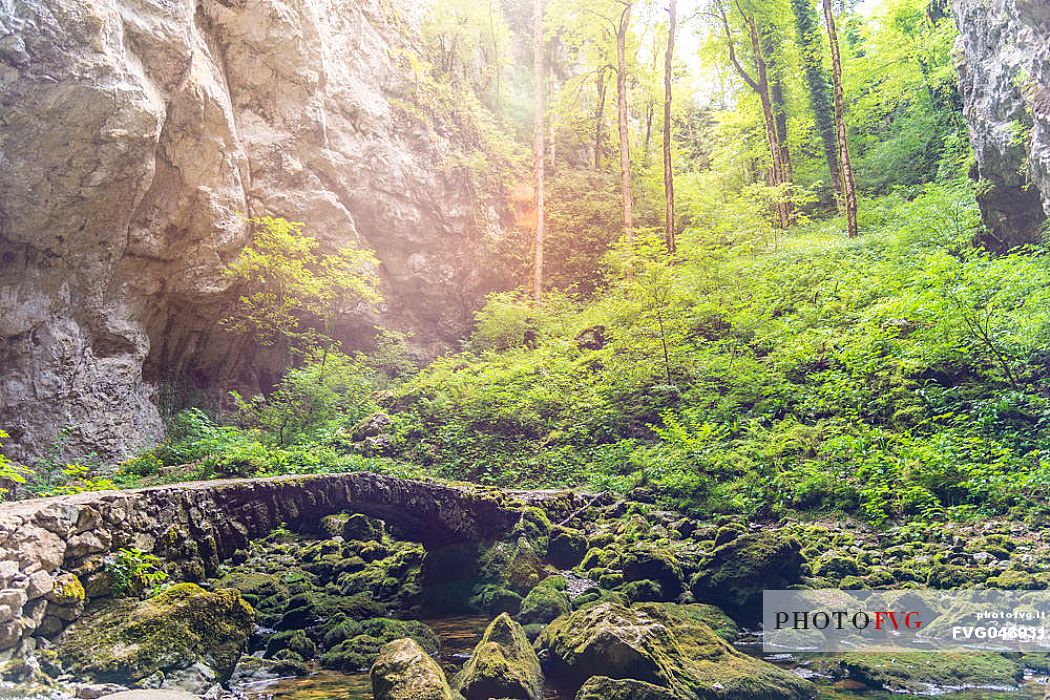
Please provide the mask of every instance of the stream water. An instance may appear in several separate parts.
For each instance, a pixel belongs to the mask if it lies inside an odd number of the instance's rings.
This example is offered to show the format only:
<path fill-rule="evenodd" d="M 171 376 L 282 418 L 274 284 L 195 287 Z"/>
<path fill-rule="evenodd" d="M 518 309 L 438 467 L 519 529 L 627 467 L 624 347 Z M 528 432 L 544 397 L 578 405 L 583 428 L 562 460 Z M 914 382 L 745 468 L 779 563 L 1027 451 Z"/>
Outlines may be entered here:
<path fill-rule="evenodd" d="M 246 700 L 326 700 L 334 698 L 345 700 L 373 700 L 369 675 L 362 673 L 347 673 L 323 670 L 307 677 L 282 679 L 257 683 L 238 689 Z M 460 669 L 483 634 L 490 618 L 477 616 L 458 616 L 424 620 L 436 633 L 442 644 L 439 660 L 449 678 Z M 1046 691 L 1045 678 L 1030 677 L 1017 690 L 999 691 L 986 689 L 954 690 L 941 689 L 936 695 L 942 700 L 1043 700 Z M 820 700 L 849 700 L 859 698 L 867 700 L 900 700 L 901 695 L 883 691 L 871 690 L 851 681 L 841 681 L 830 685 L 820 685 Z M 783 667 L 791 669 L 799 668 L 799 659 L 785 655 L 766 658 Z M 555 688 L 547 688 L 543 700 L 572 700 L 572 695 Z M 745 646 L 741 650 L 760 657 L 753 646 Z"/>

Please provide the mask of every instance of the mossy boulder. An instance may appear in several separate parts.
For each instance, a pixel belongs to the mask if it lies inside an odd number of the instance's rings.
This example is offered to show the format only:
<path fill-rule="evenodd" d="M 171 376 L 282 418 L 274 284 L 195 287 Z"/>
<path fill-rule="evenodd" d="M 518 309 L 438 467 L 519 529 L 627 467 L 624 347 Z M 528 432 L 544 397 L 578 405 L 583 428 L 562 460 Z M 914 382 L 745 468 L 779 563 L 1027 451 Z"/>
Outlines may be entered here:
<path fill-rule="evenodd" d="M 567 591 L 567 583 L 565 578 L 561 575 L 548 577 L 541 582 L 529 592 L 522 603 L 520 612 L 517 616 L 518 621 L 523 625 L 538 624 L 546 624 L 563 614 L 568 613 L 571 609 L 571 603 Z"/>
<path fill-rule="evenodd" d="M 361 514 L 352 514 L 345 521 L 342 527 L 341 534 L 344 539 L 350 541 L 378 541 L 382 540 L 384 532 L 384 526 L 382 521 L 371 518 Z"/>
<path fill-rule="evenodd" d="M 637 549 L 629 552 L 623 559 L 622 569 L 625 580 L 629 582 L 649 580 L 657 583 L 662 596 L 669 600 L 676 599 L 684 590 L 684 582 L 682 570 L 680 565 L 673 555 L 667 552 L 654 549 Z"/>
<path fill-rule="evenodd" d="M 547 557 L 551 564 L 562 569 L 568 569 L 574 567 L 580 563 L 588 549 L 588 541 L 584 533 L 576 529 L 559 526 L 552 526 L 551 531 Z"/>
<path fill-rule="evenodd" d="M 518 614 L 523 604 L 523 597 L 517 593 L 497 584 L 483 584 L 476 587 L 473 594 L 468 601 L 468 608 L 475 612 L 490 615 L 496 615 L 504 612 L 514 615 Z"/>
<path fill-rule="evenodd" d="M 383 646 L 376 661 L 370 671 L 374 700 L 452 700 L 451 690 L 439 665 L 416 641 L 410 638 L 403 638 L 389 642 Z"/>
<path fill-rule="evenodd" d="M 677 697 L 752 700 L 791 700 L 814 697 L 815 691 L 811 684 L 784 670 L 738 652 L 703 621 L 710 612 L 709 608 L 697 609 L 690 605 L 651 603 L 628 608 L 617 604 L 600 603 L 559 618 L 550 624 L 535 644 L 548 654 L 552 669 L 570 685 L 580 686 L 593 676 L 638 680 L 664 688 Z"/>
<path fill-rule="evenodd" d="M 574 610 L 579 609 L 603 602 L 610 602 L 619 604 L 625 606 L 629 606 L 631 601 L 622 591 L 613 591 L 597 588 L 592 588 L 572 600 L 572 605 Z"/>
<path fill-rule="evenodd" d="M 662 587 L 657 581 L 649 580 L 635 580 L 623 584 L 616 589 L 625 595 L 632 603 L 661 601 L 665 599 Z"/>
<path fill-rule="evenodd" d="M 710 559 L 691 582 L 692 592 L 698 600 L 716 605 L 735 617 L 745 621 L 753 621 L 760 617 L 762 591 L 766 589 L 785 589 L 801 579 L 803 560 L 799 543 L 795 538 L 767 530 L 742 535 L 715 549 Z"/>
<path fill-rule="evenodd" d="M 630 679 L 616 679 L 603 676 L 596 676 L 589 679 L 580 689 L 576 696 L 575 700 L 681 700 L 680 696 L 676 695 L 666 688 L 642 681 Z"/>
<path fill-rule="evenodd" d="M 541 700 L 543 677 L 538 658 L 521 626 L 504 613 L 498 617 L 489 625 L 471 657 L 455 680 L 455 688 L 467 700 L 488 700 L 492 698 L 503 698 L 515 700 Z"/>
<path fill-rule="evenodd" d="M 932 567 L 929 572 L 926 582 L 927 586 L 931 588 L 948 590 L 949 589 L 967 588 L 985 582 L 995 572 L 984 568 L 973 568 L 951 564 L 940 564 Z"/>
<path fill-rule="evenodd" d="M 930 694 L 938 690 L 937 686 L 948 687 L 993 688 L 1015 687 L 1023 677 L 1022 664 L 1017 660 L 993 653 L 960 653 L 914 652 L 901 654 L 881 653 L 866 654 L 850 653 L 843 655 L 841 664 L 851 678 L 875 688 L 880 688 L 897 693 Z"/>
<path fill-rule="evenodd" d="M 202 690 L 198 682 L 219 682 L 229 678 L 253 630 L 255 613 L 235 589 L 222 589 L 209 592 L 190 582 L 176 585 L 147 601 L 114 600 L 90 612 L 72 624 L 58 642 L 57 650 L 65 670 L 79 677 L 128 685 L 159 674 L 166 679 L 165 685 L 183 688 L 192 692 Z M 200 678 L 185 672 L 191 668 L 203 670 Z"/>
<path fill-rule="evenodd" d="M 377 659 L 383 646 L 396 639 L 411 638 L 428 654 L 437 654 L 441 645 L 433 631 L 422 622 L 412 620 L 406 621 L 383 618 L 359 621 L 344 619 L 340 625 L 329 630 L 323 639 L 323 646 L 328 650 L 320 656 L 321 665 L 327 668 L 352 672 L 368 669 Z"/>

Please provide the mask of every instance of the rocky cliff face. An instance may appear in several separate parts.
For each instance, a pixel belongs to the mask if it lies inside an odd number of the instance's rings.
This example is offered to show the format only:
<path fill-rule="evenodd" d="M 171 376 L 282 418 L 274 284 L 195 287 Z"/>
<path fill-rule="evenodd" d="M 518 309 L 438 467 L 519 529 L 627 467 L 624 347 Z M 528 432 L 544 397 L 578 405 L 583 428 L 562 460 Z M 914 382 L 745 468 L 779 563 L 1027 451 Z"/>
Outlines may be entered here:
<path fill-rule="evenodd" d="M 1042 225 L 1050 211 L 1050 5 L 1044 0 L 953 0 L 953 7 L 960 34 L 957 44 L 957 63 L 970 133 L 977 161 L 977 176 L 984 182 L 979 198 L 988 232 L 986 244 L 997 251 L 1039 240 Z"/>
<path fill-rule="evenodd" d="M 62 427 L 72 426 L 71 445 L 107 456 L 118 456 L 158 438 L 162 429 L 155 398 L 157 383 L 185 376 L 200 384 L 273 365 L 216 327 L 233 296 L 220 270 L 249 240 L 244 215 L 272 214 L 306 222 L 307 230 L 334 245 L 358 244 L 378 252 L 386 302 L 380 314 L 388 326 L 415 332 L 417 342 L 431 350 L 463 333 L 473 302 L 499 282 L 477 262 L 487 243 L 500 233 L 497 208 L 472 196 L 470 185 L 449 166 L 469 146 L 410 117 L 410 84 L 400 66 L 415 37 L 413 1 L 377 0 L 0 0 L 0 426 L 12 434 L 15 457 L 39 456 Z M 360 337 L 375 319 L 363 315 L 355 326 Z"/>

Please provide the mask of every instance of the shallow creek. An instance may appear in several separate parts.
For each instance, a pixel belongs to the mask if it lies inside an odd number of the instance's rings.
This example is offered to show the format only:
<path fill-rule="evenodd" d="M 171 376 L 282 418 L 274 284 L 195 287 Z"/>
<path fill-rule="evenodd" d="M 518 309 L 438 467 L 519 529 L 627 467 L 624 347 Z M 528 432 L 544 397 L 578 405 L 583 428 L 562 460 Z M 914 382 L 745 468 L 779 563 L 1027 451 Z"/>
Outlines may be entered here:
<path fill-rule="evenodd" d="M 282 679 L 255 683 L 237 689 L 246 700 L 327 700 L 331 698 L 346 700 L 372 700 L 371 684 L 368 674 L 359 673 L 353 674 L 323 670 L 307 677 Z M 439 660 L 450 680 L 466 661 L 490 620 L 482 616 L 459 616 L 424 620 L 434 631 L 442 643 Z M 930 694 L 944 700 L 1043 700 L 1047 687 L 1044 683 L 1045 679 L 1032 677 L 1027 679 L 1020 689 L 1013 691 L 997 691 L 986 689 L 955 691 L 936 689 Z M 870 700 L 899 700 L 903 695 L 867 689 L 851 681 L 842 681 L 831 685 L 820 685 L 819 700 L 846 700 L 852 698 L 864 698 Z M 740 649 L 788 669 L 799 669 L 800 659 L 790 655 L 774 655 L 764 656 L 750 644 Z M 544 700 L 572 700 L 572 694 L 553 688 L 546 688 Z"/>

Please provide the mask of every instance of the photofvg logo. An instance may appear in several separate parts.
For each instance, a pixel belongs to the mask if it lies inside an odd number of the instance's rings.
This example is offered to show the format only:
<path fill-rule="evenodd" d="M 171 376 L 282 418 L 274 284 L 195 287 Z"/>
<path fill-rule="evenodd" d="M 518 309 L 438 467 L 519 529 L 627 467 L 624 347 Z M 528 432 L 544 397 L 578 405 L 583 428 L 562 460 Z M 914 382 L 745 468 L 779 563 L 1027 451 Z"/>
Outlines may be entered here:
<path fill-rule="evenodd" d="M 1050 652 L 1050 591 L 1007 591 L 985 590 L 948 591 L 918 590 L 856 590 L 821 589 L 765 591 L 763 597 L 763 650 L 767 652 L 922 651 L 993 651 Z"/>

